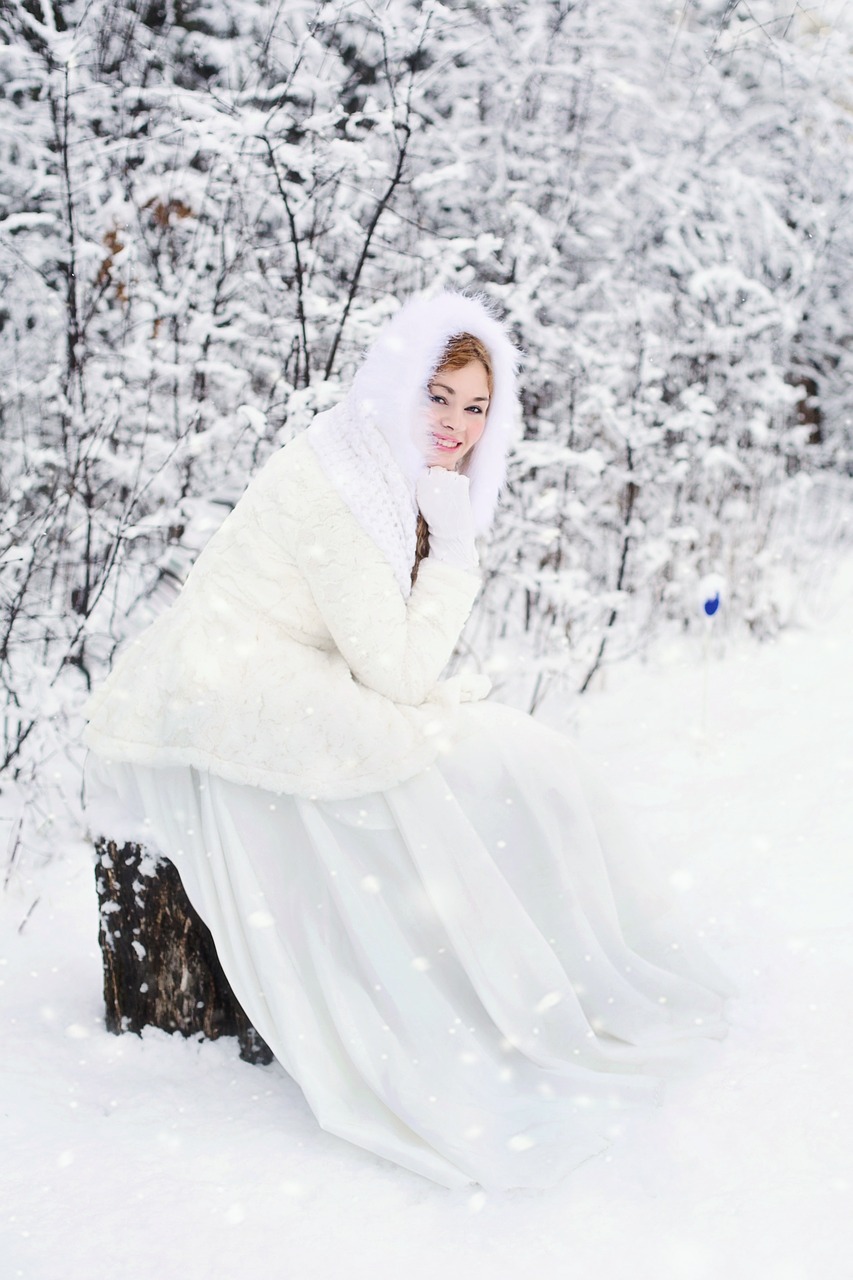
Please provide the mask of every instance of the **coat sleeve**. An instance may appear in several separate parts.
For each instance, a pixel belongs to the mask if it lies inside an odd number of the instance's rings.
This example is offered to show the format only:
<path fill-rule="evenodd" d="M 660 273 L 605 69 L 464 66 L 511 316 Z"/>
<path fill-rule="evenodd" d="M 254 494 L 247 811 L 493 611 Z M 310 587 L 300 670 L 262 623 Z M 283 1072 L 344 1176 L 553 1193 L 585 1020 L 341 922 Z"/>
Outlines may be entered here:
<path fill-rule="evenodd" d="M 347 511 L 329 513 L 303 522 L 297 542 L 296 561 L 330 634 L 357 681 L 398 704 L 418 705 L 426 699 L 452 654 L 480 587 L 480 574 L 424 558 L 408 600 L 401 594 L 390 567 L 377 547 Z"/>

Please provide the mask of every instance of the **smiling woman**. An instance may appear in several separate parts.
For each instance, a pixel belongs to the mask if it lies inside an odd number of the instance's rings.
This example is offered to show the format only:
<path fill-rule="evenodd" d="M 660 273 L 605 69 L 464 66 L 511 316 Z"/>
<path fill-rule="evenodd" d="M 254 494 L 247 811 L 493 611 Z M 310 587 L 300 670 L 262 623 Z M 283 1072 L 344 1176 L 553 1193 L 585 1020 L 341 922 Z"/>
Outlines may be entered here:
<path fill-rule="evenodd" d="M 507 449 L 517 425 L 516 350 L 490 310 L 473 297 L 447 294 L 406 303 L 368 354 L 347 397 L 272 456 L 197 561 L 176 603 L 125 653 L 91 703 L 87 741 L 97 759 L 96 774 L 136 817 L 124 836 L 155 845 L 177 865 L 188 897 L 213 934 L 221 965 L 246 1016 L 301 1088 L 323 1128 L 448 1187 L 545 1187 L 609 1144 L 634 1106 L 657 1099 L 660 1080 L 690 1043 L 725 1035 L 728 985 L 638 860 L 634 831 L 624 833 L 568 740 L 513 708 L 484 701 L 490 682 L 477 672 L 441 679 L 480 588 L 475 536 L 488 530 L 505 477 Z M 428 547 L 415 571 L 418 518 L 428 530 Z"/>
<path fill-rule="evenodd" d="M 431 464 L 457 469 L 470 454 L 483 432 L 493 387 L 493 374 L 488 350 L 473 335 L 465 333 L 453 337 L 442 356 L 441 363 L 428 385 L 431 406 L 430 419 L 433 446 L 428 459 Z"/>

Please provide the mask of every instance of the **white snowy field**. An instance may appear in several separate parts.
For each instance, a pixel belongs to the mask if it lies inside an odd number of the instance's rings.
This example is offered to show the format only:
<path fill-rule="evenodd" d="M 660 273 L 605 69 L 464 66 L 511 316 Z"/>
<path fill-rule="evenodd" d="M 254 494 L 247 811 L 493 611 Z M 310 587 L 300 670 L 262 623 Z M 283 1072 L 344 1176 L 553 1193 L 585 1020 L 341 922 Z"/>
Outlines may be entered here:
<path fill-rule="evenodd" d="M 158 1032 L 115 1037 L 104 1031 L 92 853 L 81 839 L 42 871 L 13 874 L 2 897 L 0 1019 L 3 1050 L 0 1280 L 172 1280 L 218 1280 L 240 1275 L 468 1280 L 473 1271 L 491 1277 L 571 1275 L 579 1280 L 848 1280 L 853 1274 L 853 1139 L 850 1065 L 853 1060 L 853 753 L 851 730 L 853 564 L 845 562 L 813 615 L 768 644 L 718 640 L 706 659 L 700 641 L 658 646 L 651 659 L 616 666 L 573 714 L 572 732 L 629 802 L 708 948 L 741 988 L 728 1041 L 709 1047 L 706 1071 L 669 1085 L 666 1105 L 643 1116 L 607 1154 L 586 1162 L 554 1191 L 449 1191 L 322 1132 L 283 1069 L 242 1064 L 234 1041 L 190 1042 Z"/>

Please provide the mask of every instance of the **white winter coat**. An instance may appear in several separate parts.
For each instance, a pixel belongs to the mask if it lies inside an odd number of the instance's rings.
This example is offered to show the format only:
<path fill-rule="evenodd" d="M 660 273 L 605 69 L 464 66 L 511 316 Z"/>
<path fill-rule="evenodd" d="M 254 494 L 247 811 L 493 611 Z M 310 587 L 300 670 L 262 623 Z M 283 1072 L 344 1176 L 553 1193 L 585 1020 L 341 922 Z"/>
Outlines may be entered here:
<path fill-rule="evenodd" d="M 425 465 L 412 433 L 425 386 L 449 337 L 463 330 L 476 333 L 491 350 L 496 390 L 469 471 L 472 502 L 480 530 L 487 526 L 503 480 L 505 452 L 515 410 L 515 353 L 498 322 L 475 299 L 448 294 L 407 304 L 388 326 L 364 363 L 348 400 L 273 454 L 199 557 L 174 605 L 124 651 L 106 682 L 90 699 L 84 743 L 103 758 L 155 765 L 192 765 L 234 781 L 324 799 L 352 797 L 396 784 L 428 766 L 452 738 L 455 707 L 465 698 L 484 696 L 489 684 L 480 677 L 440 679 L 474 603 L 480 574 L 426 557 L 410 587 L 416 516 L 414 486 Z"/>

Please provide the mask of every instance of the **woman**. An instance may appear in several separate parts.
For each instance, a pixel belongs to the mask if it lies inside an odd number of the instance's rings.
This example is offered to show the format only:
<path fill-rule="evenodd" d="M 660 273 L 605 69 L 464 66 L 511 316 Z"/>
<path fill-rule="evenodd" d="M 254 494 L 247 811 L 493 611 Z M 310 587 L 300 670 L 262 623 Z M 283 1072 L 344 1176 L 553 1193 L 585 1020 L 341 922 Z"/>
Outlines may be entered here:
<path fill-rule="evenodd" d="M 661 1073 L 687 1041 L 724 1035 L 723 998 L 731 991 L 712 963 L 686 939 L 668 906 L 637 869 L 634 852 L 566 740 L 516 710 L 483 700 L 489 688 L 481 676 L 440 679 L 480 587 L 475 536 L 488 528 L 505 474 L 506 453 L 517 411 L 514 349 L 497 319 L 475 298 L 448 293 L 407 303 L 385 329 L 359 370 L 347 398 L 272 456 L 202 553 L 175 604 L 123 656 L 91 704 L 87 737 L 97 774 L 142 824 L 133 831 L 176 861 L 189 897 L 212 931 L 225 972 L 250 1019 L 301 1088 L 323 1128 L 452 1188 L 476 1182 L 488 1188 L 548 1186 L 612 1140 L 628 1107 L 659 1095 Z"/>

